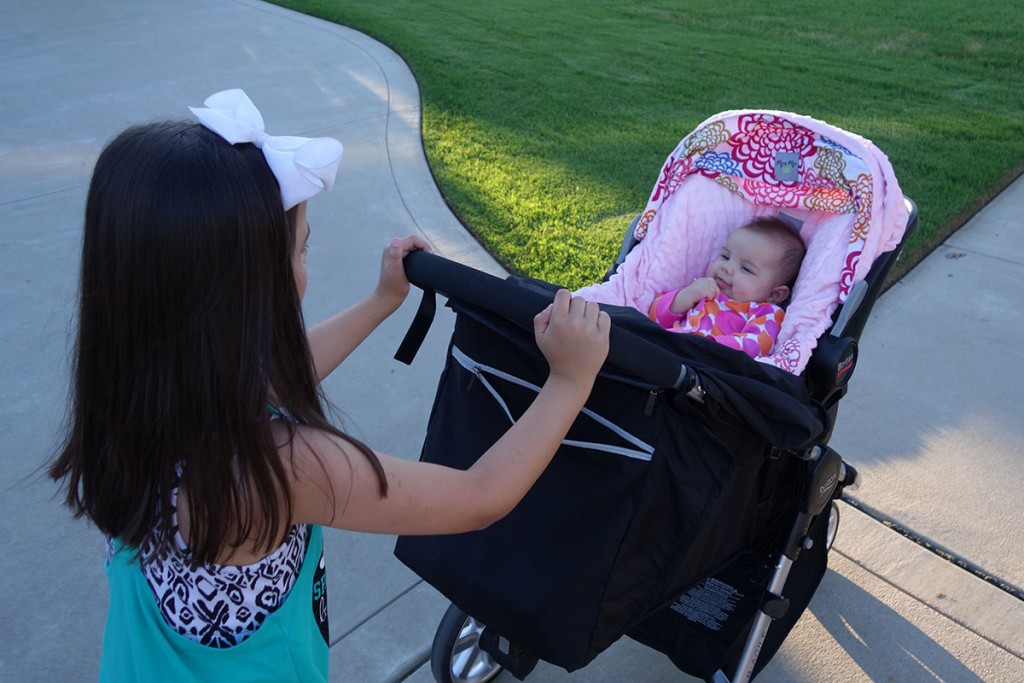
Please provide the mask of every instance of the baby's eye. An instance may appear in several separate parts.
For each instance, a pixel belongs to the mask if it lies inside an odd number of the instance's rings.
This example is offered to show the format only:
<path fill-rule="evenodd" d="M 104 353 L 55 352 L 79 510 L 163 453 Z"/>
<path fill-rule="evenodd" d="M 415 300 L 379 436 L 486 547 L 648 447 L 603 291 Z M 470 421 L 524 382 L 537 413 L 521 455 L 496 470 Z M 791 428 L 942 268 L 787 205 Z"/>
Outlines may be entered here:
<path fill-rule="evenodd" d="M 749 267 L 745 266 L 743 266 L 742 269 L 743 271 L 748 273 L 753 274 L 753 273 Z"/>

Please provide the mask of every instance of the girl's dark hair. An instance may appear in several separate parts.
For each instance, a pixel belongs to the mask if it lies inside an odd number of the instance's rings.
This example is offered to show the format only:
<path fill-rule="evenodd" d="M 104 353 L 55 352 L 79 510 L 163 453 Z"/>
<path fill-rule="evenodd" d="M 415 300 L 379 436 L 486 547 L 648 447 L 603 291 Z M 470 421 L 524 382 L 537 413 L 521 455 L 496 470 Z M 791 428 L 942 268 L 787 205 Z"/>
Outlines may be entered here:
<path fill-rule="evenodd" d="M 362 452 L 376 468 L 382 497 L 388 489 L 381 465 L 368 447 L 331 426 L 325 416 L 304 327 L 291 261 L 296 235 L 294 215 L 283 210 L 277 183 L 260 150 L 250 144 L 232 145 L 199 124 L 168 122 L 130 128 L 113 140 L 98 158 L 88 193 L 82 252 L 78 330 L 69 421 L 64 443 L 48 472 L 66 488 L 65 501 L 78 517 L 86 515 L 105 533 L 138 549 L 155 531 L 158 550 L 173 542 L 171 493 L 179 466 L 190 519 L 189 546 L 196 564 L 214 562 L 223 551 L 250 539 L 269 552 L 282 539 L 293 508 L 289 480 L 268 420 L 268 404 L 284 407 L 298 422 L 338 435 Z"/>

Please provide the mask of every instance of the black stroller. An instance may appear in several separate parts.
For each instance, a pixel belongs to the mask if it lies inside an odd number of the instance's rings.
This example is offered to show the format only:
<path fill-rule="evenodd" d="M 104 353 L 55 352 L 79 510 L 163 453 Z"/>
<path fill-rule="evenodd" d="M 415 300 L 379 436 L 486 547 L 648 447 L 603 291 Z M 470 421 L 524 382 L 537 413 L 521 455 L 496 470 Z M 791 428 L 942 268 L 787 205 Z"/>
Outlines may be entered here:
<path fill-rule="evenodd" d="M 631 225 L 618 258 L 602 284 L 582 290 L 613 316 L 611 352 L 588 402 L 547 471 L 511 515 L 483 531 L 454 536 L 398 538 L 395 555 L 453 602 L 438 628 L 432 651 L 432 670 L 439 683 L 480 683 L 504 669 L 522 681 L 540 658 L 570 671 L 581 668 L 624 634 L 666 654 L 681 670 L 711 682 L 748 681 L 767 664 L 808 604 L 823 574 L 839 520 L 835 500 L 858 476 L 827 443 L 856 361 L 858 338 L 906 237 L 916 226 L 916 207 L 900 193 L 887 160 L 870 142 L 810 118 L 776 112 L 726 112 L 703 123 L 669 156 L 645 210 Z M 458 317 L 430 419 L 421 459 L 465 469 L 527 408 L 547 373 L 544 358 L 533 343 L 532 316 L 550 302 L 555 286 L 526 278 L 499 279 L 429 254 L 413 253 L 405 261 L 409 279 L 425 291 L 420 311 L 397 357 L 409 363 L 432 317 L 433 291 L 445 294 Z M 809 250 L 793 293 L 774 356 L 756 359 L 705 338 L 666 331 L 640 312 L 651 293 L 700 275 L 732 227 L 763 213 L 780 214 L 800 229 Z M 675 273 L 659 263 L 680 264 Z"/>

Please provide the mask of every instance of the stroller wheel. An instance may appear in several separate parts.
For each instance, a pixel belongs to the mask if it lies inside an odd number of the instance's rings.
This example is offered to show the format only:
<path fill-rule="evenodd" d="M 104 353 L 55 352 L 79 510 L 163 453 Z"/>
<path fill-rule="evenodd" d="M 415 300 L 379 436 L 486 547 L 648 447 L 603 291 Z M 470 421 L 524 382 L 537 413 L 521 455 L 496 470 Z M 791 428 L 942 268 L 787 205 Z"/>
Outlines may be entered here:
<path fill-rule="evenodd" d="M 834 500 L 831 504 L 830 509 L 826 534 L 826 549 L 830 550 L 834 542 L 838 529 L 840 521 L 840 511 Z"/>
<path fill-rule="evenodd" d="M 503 669 L 489 654 L 480 648 L 480 638 L 485 626 L 453 604 L 447 610 L 438 627 L 433 642 L 431 653 L 431 670 L 437 683 L 484 683 L 494 678 Z"/>

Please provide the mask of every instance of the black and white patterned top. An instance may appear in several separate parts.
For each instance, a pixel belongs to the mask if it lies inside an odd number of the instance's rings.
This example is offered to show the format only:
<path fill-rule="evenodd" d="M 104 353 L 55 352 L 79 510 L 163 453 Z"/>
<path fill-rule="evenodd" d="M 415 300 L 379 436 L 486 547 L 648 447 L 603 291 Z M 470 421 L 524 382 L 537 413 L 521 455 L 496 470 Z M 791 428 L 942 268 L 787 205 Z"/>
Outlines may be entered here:
<path fill-rule="evenodd" d="M 154 554 L 155 534 L 140 550 L 142 569 L 165 620 L 176 632 L 202 645 L 218 648 L 226 648 L 240 644 L 255 632 L 272 612 L 284 603 L 301 570 L 309 536 L 309 525 L 292 526 L 282 546 L 255 564 L 240 566 L 209 564 L 190 570 L 190 553 L 179 531 L 176 511 L 173 516 L 174 544 L 169 551 Z M 172 492 L 172 506 L 177 509 L 177 485 Z M 113 553 L 114 544 L 108 539 L 108 557 Z"/>
<path fill-rule="evenodd" d="M 178 489 L 182 473 L 180 463 L 177 468 L 171 498 L 174 541 L 170 550 L 159 553 L 153 552 L 157 541 L 155 533 L 140 549 L 139 555 L 144 574 L 166 622 L 178 633 L 202 645 L 218 648 L 232 647 L 246 641 L 286 599 L 299 575 L 308 546 L 310 525 L 295 525 L 290 530 L 281 546 L 271 554 L 256 563 L 240 566 L 212 564 L 203 565 L 194 570 L 190 568 L 191 555 L 178 527 L 177 507 Z M 298 421 L 285 409 L 268 404 L 267 409 L 270 420 L 282 419 L 294 423 Z M 114 540 L 107 538 L 107 558 L 115 552 Z"/>

